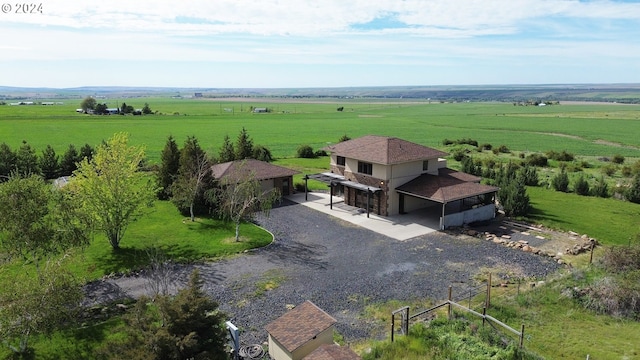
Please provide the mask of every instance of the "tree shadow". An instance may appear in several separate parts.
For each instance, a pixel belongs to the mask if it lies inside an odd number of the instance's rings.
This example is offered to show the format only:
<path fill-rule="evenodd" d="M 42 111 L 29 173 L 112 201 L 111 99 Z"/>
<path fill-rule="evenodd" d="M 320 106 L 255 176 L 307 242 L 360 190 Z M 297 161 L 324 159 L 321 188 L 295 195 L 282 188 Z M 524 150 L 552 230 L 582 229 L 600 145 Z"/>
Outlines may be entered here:
<path fill-rule="evenodd" d="M 566 224 L 567 222 L 564 220 L 554 215 L 549 214 L 538 208 L 532 206 L 529 211 L 527 217 L 534 220 L 547 220 L 552 221 L 558 223 L 562 223 Z"/>

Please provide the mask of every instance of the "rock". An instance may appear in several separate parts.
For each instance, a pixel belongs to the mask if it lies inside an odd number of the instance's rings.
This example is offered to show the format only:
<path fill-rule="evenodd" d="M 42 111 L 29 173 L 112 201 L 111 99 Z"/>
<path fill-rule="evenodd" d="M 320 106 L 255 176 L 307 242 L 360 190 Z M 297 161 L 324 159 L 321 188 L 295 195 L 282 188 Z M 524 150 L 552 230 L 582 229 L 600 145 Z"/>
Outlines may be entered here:
<path fill-rule="evenodd" d="M 128 306 L 124 304 L 120 303 L 119 303 L 115 305 L 117 309 L 122 310 L 120 311 L 124 311 L 127 310 Z"/>
<path fill-rule="evenodd" d="M 521 232 L 522 235 L 528 236 L 531 234 L 528 232 Z"/>
<path fill-rule="evenodd" d="M 579 236 L 579 234 L 575 232 L 571 231 L 567 232 L 570 234 L 568 235 L 575 236 L 577 236 L 575 237 Z"/>
<path fill-rule="evenodd" d="M 564 260 L 560 259 L 558 259 L 557 262 L 559 265 L 563 265 L 565 263 Z"/>
<path fill-rule="evenodd" d="M 529 243 L 528 241 L 524 240 L 519 240 L 518 242 L 521 244 L 525 245 Z"/>
<path fill-rule="evenodd" d="M 499 239 L 501 238 L 494 237 L 492 241 L 497 244 L 499 244 L 503 242 L 505 240 Z"/>
<path fill-rule="evenodd" d="M 544 240 L 546 238 L 542 237 L 544 236 L 536 235 L 536 238 L 540 240 Z"/>
<path fill-rule="evenodd" d="M 502 235 L 501 237 L 504 239 L 511 239 L 511 236 L 509 235 Z"/>
<path fill-rule="evenodd" d="M 474 237 L 478 235 L 478 232 L 476 230 L 470 229 L 472 230 L 468 230 L 467 234 L 470 236 L 474 236 Z"/>
<path fill-rule="evenodd" d="M 584 240 L 588 240 L 589 238 L 587 234 L 584 234 L 580 237 Z"/>

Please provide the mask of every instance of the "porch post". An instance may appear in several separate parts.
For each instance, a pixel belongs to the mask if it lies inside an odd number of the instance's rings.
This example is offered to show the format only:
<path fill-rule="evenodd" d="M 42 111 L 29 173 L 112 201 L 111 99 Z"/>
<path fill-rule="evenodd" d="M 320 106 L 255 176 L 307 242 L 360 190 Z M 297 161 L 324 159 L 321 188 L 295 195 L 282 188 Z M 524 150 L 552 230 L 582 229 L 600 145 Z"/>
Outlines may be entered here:
<path fill-rule="evenodd" d="M 443 202 L 442 209 L 441 226 L 441 230 L 445 230 L 445 212 L 446 202 L 447 201 Z"/>
<path fill-rule="evenodd" d="M 331 181 L 329 186 L 330 188 L 330 208 L 332 211 L 332 206 L 333 190 L 333 181 Z"/>
<path fill-rule="evenodd" d="M 367 188 L 367 200 L 366 204 L 367 210 L 367 218 L 369 218 L 370 212 L 370 205 L 369 207 L 370 201 L 370 196 L 371 192 L 370 188 Z"/>
<path fill-rule="evenodd" d="M 306 173 L 304 177 L 305 183 L 305 201 L 308 201 L 308 181 L 309 177 Z"/>

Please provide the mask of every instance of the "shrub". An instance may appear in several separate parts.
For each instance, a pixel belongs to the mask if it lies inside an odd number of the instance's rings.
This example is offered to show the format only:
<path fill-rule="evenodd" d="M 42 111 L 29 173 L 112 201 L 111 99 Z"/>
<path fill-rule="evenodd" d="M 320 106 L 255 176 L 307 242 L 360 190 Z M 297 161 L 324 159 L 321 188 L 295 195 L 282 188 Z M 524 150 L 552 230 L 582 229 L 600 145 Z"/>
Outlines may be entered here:
<path fill-rule="evenodd" d="M 625 197 L 627 200 L 631 202 L 640 204 L 640 175 L 636 175 L 632 183 L 625 193 Z"/>
<path fill-rule="evenodd" d="M 629 166 L 623 166 L 621 169 L 621 173 L 624 177 L 628 177 L 632 176 L 633 172 L 631 167 Z"/>
<path fill-rule="evenodd" d="M 617 169 L 617 168 L 615 165 L 609 164 L 607 165 L 606 165 L 601 168 L 601 172 L 605 175 L 610 176 L 614 175 Z"/>
<path fill-rule="evenodd" d="M 505 145 L 500 145 L 497 149 L 498 152 L 501 153 L 510 153 L 510 152 L 509 148 Z"/>
<path fill-rule="evenodd" d="M 559 161 L 573 161 L 575 157 L 574 154 L 572 154 L 564 150 L 563 151 L 559 153 L 555 151 L 551 150 L 546 153 L 547 157 L 554 160 Z"/>
<path fill-rule="evenodd" d="M 563 170 L 552 179 L 552 185 L 553 187 L 556 191 L 567 192 L 568 190 L 569 181 L 567 173 Z"/>
<path fill-rule="evenodd" d="M 305 183 L 303 182 L 297 182 L 294 184 L 294 188 L 296 192 L 305 192 Z"/>
<path fill-rule="evenodd" d="M 527 156 L 525 160 L 526 164 L 533 166 L 545 167 L 548 163 L 548 158 L 541 154 L 535 153 Z"/>
<path fill-rule="evenodd" d="M 482 150 L 490 150 L 492 149 L 492 145 L 488 143 L 484 143 L 480 145 L 479 144 L 479 148 Z"/>
<path fill-rule="evenodd" d="M 625 160 L 625 157 L 619 154 L 617 154 L 613 156 L 612 161 L 613 163 L 618 164 L 623 164 Z"/>
<path fill-rule="evenodd" d="M 260 145 L 255 145 L 253 148 L 253 154 L 252 154 L 254 159 L 262 161 L 269 162 L 273 161 L 273 157 L 270 151 L 267 147 Z"/>
<path fill-rule="evenodd" d="M 592 192 L 594 196 L 603 197 L 601 198 L 606 198 L 610 196 L 608 189 L 608 186 L 604 179 L 604 177 L 601 177 L 592 188 Z"/>
<path fill-rule="evenodd" d="M 302 145 L 298 147 L 297 152 L 297 157 L 300 158 L 314 158 L 315 154 L 312 147 L 309 145 Z"/>
<path fill-rule="evenodd" d="M 453 145 L 454 143 L 453 141 L 448 139 L 445 139 L 442 141 L 443 145 L 447 146 L 449 145 Z"/>
<path fill-rule="evenodd" d="M 324 150 L 317 150 L 317 152 L 316 150 L 314 154 L 315 156 L 316 157 L 326 156 L 328 155 L 326 151 Z"/>
<path fill-rule="evenodd" d="M 352 139 L 348 136 L 349 135 L 344 134 L 338 141 L 338 142 L 342 142 L 347 141 Z"/>
<path fill-rule="evenodd" d="M 522 177 L 526 186 L 538 186 L 539 184 L 539 180 L 537 170 L 535 167 L 531 166 L 526 166 L 522 168 L 521 168 L 520 172 L 522 173 Z"/>
<path fill-rule="evenodd" d="M 580 195 L 585 196 L 589 195 L 589 185 L 587 181 L 588 180 L 585 180 L 583 176 L 581 176 L 576 179 L 576 181 L 574 185 L 574 190 L 576 194 Z"/>
<path fill-rule="evenodd" d="M 466 158 L 468 157 L 465 150 L 459 149 L 454 152 L 453 157 L 456 161 L 461 161 Z"/>

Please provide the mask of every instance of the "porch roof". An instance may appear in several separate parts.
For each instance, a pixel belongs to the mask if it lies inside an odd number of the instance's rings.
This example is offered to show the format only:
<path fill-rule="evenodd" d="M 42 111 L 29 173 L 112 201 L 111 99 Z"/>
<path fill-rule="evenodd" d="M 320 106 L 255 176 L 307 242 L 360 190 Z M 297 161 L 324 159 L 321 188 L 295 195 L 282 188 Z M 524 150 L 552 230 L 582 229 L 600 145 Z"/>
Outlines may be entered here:
<path fill-rule="evenodd" d="M 323 173 L 313 174 L 307 175 L 308 178 L 320 181 L 327 184 L 340 184 L 349 187 L 364 191 L 370 191 L 375 192 L 383 190 L 379 187 L 369 186 L 355 182 L 347 180 L 344 176 L 338 174 L 326 172 L 327 173 Z"/>
<path fill-rule="evenodd" d="M 439 175 L 424 174 L 396 188 L 399 193 L 426 199 L 441 203 L 445 203 L 466 198 L 489 193 L 497 192 L 499 188 L 494 186 L 479 184 L 480 178 L 472 175 L 446 168 L 439 169 Z"/>

